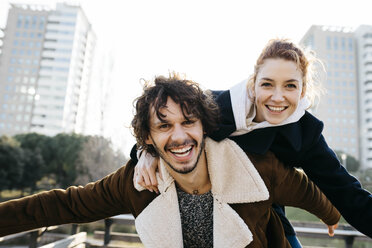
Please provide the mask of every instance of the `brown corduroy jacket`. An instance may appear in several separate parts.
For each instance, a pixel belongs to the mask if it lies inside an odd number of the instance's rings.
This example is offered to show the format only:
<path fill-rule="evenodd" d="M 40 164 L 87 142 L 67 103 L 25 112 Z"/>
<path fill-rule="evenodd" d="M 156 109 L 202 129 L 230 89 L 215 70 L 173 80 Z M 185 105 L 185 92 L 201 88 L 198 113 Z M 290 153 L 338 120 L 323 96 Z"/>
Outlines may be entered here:
<path fill-rule="evenodd" d="M 303 173 L 293 169 L 285 168 L 271 153 L 264 155 L 246 155 L 232 140 L 225 140 L 218 143 L 207 138 L 206 145 L 206 153 L 214 200 L 213 211 L 213 229 L 214 247 L 290 247 L 284 235 L 283 227 L 277 215 L 270 206 L 275 202 L 279 204 L 300 207 L 316 215 L 326 223 L 330 225 L 337 223 L 340 217 L 338 212 L 314 184 Z M 52 190 L 23 198 L 6 202 L 0 204 L 0 236 L 6 235 L 39 227 L 71 223 L 80 223 L 93 221 L 124 213 L 132 213 L 136 219 L 136 228 L 142 241 L 146 247 L 182 247 L 182 232 L 175 183 L 172 177 L 168 174 L 161 160 L 160 167 L 163 180 L 159 180 L 160 195 L 147 191 L 137 191 L 133 184 L 134 164 L 130 160 L 126 166 L 98 181 L 85 186 L 71 187 L 66 190 Z"/>

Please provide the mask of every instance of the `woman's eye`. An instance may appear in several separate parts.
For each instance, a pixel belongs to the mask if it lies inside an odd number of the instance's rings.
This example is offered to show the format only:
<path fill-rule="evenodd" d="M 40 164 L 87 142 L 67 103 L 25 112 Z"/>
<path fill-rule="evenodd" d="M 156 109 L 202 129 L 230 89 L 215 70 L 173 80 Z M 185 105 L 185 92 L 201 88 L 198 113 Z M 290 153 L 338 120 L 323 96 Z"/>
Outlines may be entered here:
<path fill-rule="evenodd" d="M 271 85 L 272 84 L 268 82 L 264 82 L 260 85 L 263 87 L 270 87 Z"/>
<path fill-rule="evenodd" d="M 297 88 L 297 85 L 295 84 L 287 84 L 286 87 L 289 88 L 293 88 L 293 89 Z"/>

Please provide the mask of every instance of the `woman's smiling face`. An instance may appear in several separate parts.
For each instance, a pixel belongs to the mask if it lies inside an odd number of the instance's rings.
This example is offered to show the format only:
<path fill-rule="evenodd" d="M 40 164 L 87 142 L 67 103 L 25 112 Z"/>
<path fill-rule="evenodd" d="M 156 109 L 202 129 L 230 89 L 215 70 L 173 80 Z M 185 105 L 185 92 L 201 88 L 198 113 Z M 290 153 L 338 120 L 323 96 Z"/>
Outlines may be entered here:
<path fill-rule="evenodd" d="M 295 62 L 278 58 L 273 59 L 265 59 L 264 63 L 260 66 L 256 79 L 253 94 L 255 98 L 256 112 L 255 122 L 267 121 L 272 124 L 280 124 L 292 114 L 296 109 L 300 100 L 304 95 L 303 88 L 302 73 Z"/>

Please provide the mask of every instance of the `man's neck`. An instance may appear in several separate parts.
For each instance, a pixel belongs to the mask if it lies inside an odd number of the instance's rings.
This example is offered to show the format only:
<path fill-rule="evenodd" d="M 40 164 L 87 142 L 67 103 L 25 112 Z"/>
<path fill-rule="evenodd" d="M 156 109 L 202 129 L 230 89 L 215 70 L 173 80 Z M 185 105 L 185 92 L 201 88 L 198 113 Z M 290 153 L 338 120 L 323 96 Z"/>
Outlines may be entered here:
<path fill-rule="evenodd" d="M 203 194 L 207 192 L 211 189 L 211 184 L 209 176 L 207 162 L 204 150 L 201 155 L 197 165 L 193 171 L 189 173 L 185 174 L 178 173 L 172 170 L 167 170 L 174 179 L 180 189 L 187 193 L 192 194 Z"/>

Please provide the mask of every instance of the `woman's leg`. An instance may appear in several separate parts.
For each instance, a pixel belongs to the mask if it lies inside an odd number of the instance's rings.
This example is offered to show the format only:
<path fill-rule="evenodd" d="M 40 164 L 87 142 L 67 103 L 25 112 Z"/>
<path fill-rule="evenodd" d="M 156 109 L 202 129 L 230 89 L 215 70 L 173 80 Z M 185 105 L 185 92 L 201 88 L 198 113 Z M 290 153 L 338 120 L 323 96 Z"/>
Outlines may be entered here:
<path fill-rule="evenodd" d="M 296 236 L 297 235 L 286 235 L 286 237 L 290 244 L 292 248 L 302 248 L 302 246 Z"/>

